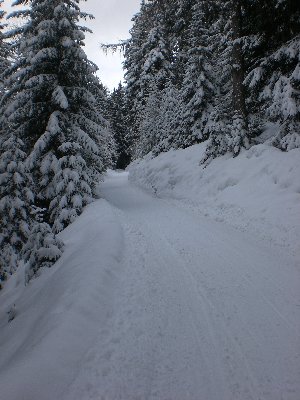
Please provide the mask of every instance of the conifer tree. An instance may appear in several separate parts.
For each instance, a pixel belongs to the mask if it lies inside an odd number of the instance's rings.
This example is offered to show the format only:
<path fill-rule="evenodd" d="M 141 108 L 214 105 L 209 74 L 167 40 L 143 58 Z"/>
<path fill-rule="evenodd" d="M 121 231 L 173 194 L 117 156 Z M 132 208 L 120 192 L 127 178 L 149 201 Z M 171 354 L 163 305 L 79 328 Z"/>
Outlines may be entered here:
<path fill-rule="evenodd" d="M 0 278 L 4 279 L 9 274 L 14 273 L 21 258 L 22 249 L 28 238 L 30 227 L 30 218 L 28 212 L 30 206 L 33 202 L 33 195 L 30 189 L 31 184 L 30 179 L 25 167 L 26 154 L 24 151 L 24 143 L 14 135 L 6 135 L 6 138 L 2 140 L 0 147 L 1 148 L 0 165 L 0 246 L 1 250 L 0 255 Z"/>
<path fill-rule="evenodd" d="M 246 105 L 244 82 L 245 69 L 244 64 L 244 56 L 242 44 L 244 40 L 242 26 L 242 0 L 229 0 L 224 2 L 219 0 L 214 2 L 212 14 L 214 19 L 212 22 L 212 28 L 210 32 L 212 44 L 214 71 L 216 90 L 213 107 L 206 128 L 207 133 L 210 138 L 203 158 L 200 162 L 205 164 L 215 157 L 228 153 L 237 156 L 242 148 L 248 148 L 250 139 L 248 124 L 248 116 Z"/>
<path fill-rule="evenodd" d="M 242 147 L 247 148 L 249 147 L 249 142 L 248 125 L 244 83 L 245 74 L 244 65 L 244 58 L 242 48 L 242 39 L 243 35 L 242 30 L 242 0 L 231 0 L 229 3 L 231 18 L 231 55 L 232 97 L 233 117 L 231 132 L 231 137 L 230 146 L 234 155 L 238 155 Z"/>
<path fill-rule="evenodd" d="M 253 0 L 250 4 L 245 2 L 246 13 L 248 18 L 246 28 L 254 35 L 251 58 L 248 62 L 248 75 L 246 79 L 249 95 L 249 102 L 255 106 L 255 111 L 262 122 L 271 121 L 279 125 L 279 133 L 273 140 L 273 144 L 282 150 L 286 151 L 300 146 L 300 98 L 299 94 L 300 82 L 300 3 L 287 0 L 268 0 L 262 4 L 257 0 Z"/>
<path fill-rule="evenodd" d="M 172 66 L 171 68 L 172 56 L 170 47 L 163 22 L 163 17 L 162 13 L 158 13 L 153 27 L 149 32 L 147 39 L 143 46 L 142 50 L 144 55 L 144 62 L 141 74 L 141 82 L 144 96 L 146 96 L 149 86 L 152 91 L 154 83 L 158 91 L 162 90 L 172 73 Z"/>
<path fill-rule="evenodd" d="M 291 150 L 295 148 L 300 148 L 300 34 L 299 34 L 269 57 L 269 63 L 274 66 L 274 71 L 278 70 L 278 61 L 288 66 L 286 70 L 279 79 L 275 71 L 268 81 L 268 85 L 271 90 L 270 95 L 265 96 L 268 104 L 266 111 L 272 121 L 273 120 L 280 123 L 280 129 L 278 134 L 273 141 L 273 145 L 285 151 Z"/>
<path fill-rule="evenodd" d="M 192 24 L 192 10 L 197 0 L 168 0 L 165 7 L 168 14 L 168 18 L 166 18 L 166 28 L 173 56 L 172 64 L 174 77 L 174 82 L 179 90 L 182 86 L 182 82 L 184 78 L 186 70 L 188 58 L 188 53 L 190 49 L 190 28 Z"/>
<path fill-rule="evenodd" d="M 181 92 L 173 82 L 170 79 L 166 84 L 161 94 L 161 101 L 159 102 L 157 122 L 157 129 L 158 137 L 156 138 L 156 142 L 152 151 L 154 155 L 170 150 L 172 148 L 182 148 L 185 137 L 185 132 L 183 132 L 184 123 L 183 112 L 184 109 Z"/>
<path fill-rule="evenodd" d="M 117 154 L 116 144 L 114 136 L 110 122 L 110 113 L 109 94 L 108 90 L 102 83 L 97 76 L 96 79 L 90 87 L 90 91 L 95 99 L 95 106 L 99 120 L 99 122 L 102 128 L 101 134 L 95 136 L 95 140 L 98 146 L 99 152 L 98 156 L 103 162 L 105 169 L 109 168 L 113 168 L 115 165 Z M 94 170 L 94 178 L 91 179 L 95 182 L 99 182 L 99 174 L 95 168 Z"/>
<path fill-rule="evenodd" d="M 22 30 L 23 38 L 20 44 L 22 58 L 12 70 L 9 77 L 10 90 L 6 97 L 7 106 L 5 110 L 6 120 L 15 122 L 13 132 L 24 141 L 28 157 L 28 166 L 33 176 L 37 205 L 46 209 L 45 220 L 51 224 L 56 232 L 60 231 L 75 219 L 81 212 L 83 207 L 93 199 L 96 183 L 106 166 L 103 157 L 104 149 L 99 147 L 103 142 L 100 135 L 107 135 L 107 129 L 102 116 L 98 113 L 96 100 L 92 92 L 97 85 L 97 79 L 94 74 L 97 68 L 87 58 L 82 48 L 84 44 L 84 34 L 88 29 L 77 24 L 80 18 L 86 19 L 90 16 L 81 12 L 79 6 L 79 0 L 33 0 L 27 15 L 29 20 Z M 18 0 L 16 4 L 27 5 L 27 0 Z"/>
<path fill-rule="evenodd" d="M 166 11 L 161 3 L 153 1 L 152 6 L 153 15 L 152 28 L 150 29 L 142 47 L 143 61 L 140 76 L 140 93 L 141 99 L 138 112 L 139 114 L 139 120 L 138 131 L 139 143 L 137 143 L 137 150 L 135 156 L 140 156 L 144 155 L 152 149 L 155 144 L 159 142 L 160 132 L 158 119 L 160 104 L 162 97 L 162 93 L 167 83 L 172 77 L 172 54 L 167 28 Z"/>
<path fill-rule="evenodd" d="M 27 285 L 33 277 L 38 274 L 41 268 L 49 268 L 62 256 L 63 244 L 53 233 L 49 224 L 44 221 L 43 215 L 46 210 L 33 206 L 32 209 L 33 222 L 31 231 L 26 244 L 23 249 L 23 252 L 25 264 L 25 282 Z"/>
<path fill-rule="evenodd" d="M 129 126 L 128 139 L 130 155 L 133 156 L 134 152 L 134 145 L 139 139 L 140 132 L 139 129 L 141 116 L 140 113 L 144 102 L 141 79 L 144 62 L 144 55 L 142 49 L 152 25 L 153 13 L 153 4 L 142 0 L 140 10 L 132 19 L 133 25 L 130 31 L 131 36 L 126 45 L 124 54 L 125 58 L 124 64 L 126 87 L 126 96 L 129 112 Z"/>
<path fill-rule="evenodd" d="M 10 52 L 10 48 L 9 44 L 5 42 L 5 40 L 4 29 L 6 25 L 4 19 L 6 14 L 1 8 L 4 1 L 5 0 L 0 0 L 0 101 L 4 91 L 4 86 L 3 79 L 2 75 L 8 67 L 9 65 L 9 60 L 8 60 Z"/>
<path fill-rule="evenodd" d="M 135 158 L 140 158 L 152 151 L 159 141 L 159 137 L 160 127 L 159 128 L 160 120 L 159 118 L 160 114 L 160 109 L 162 98 L 161 100 L 162 91 L 158 91 L 156 86 L 152 81 L 152 84 L 148 84 L 147 91 L 147 95 L 142 110 L 140 111 L 139 140 L 135 143 L 135 147 L 134 154 Z"/>
<path fill-rule="evenodd" d="M 203 140 L 207 139 L 207 131 L 205 127 L 212 109 L 212 101 L 215 93 L 215 89 L 209 44 L 209 25 L 208 14 L 210 11 L 210 1 L 196 1 L 192 7 L 191 12 L 192 13 L 187 42 L 188 43 L 186 67 L 183 79 L 181 92 L 183 97 L 183 117 L 180 124 L 181 138 L 181 147 L 186 147 Z"/>
<path fill-rule="evenodd" d="M 0 1 L 0 250 L 0 281 L 5 279 L 16 270 L 20 261 L 22 248 L 27 239 L 29 233 L 30 223 L 28 216 L 28 209 L 33 200 L 33 195 L 30 189 L 30 178 L 26 170 L 25 165 L 26 155 L 24 142 L 17 135 L 11 134 L 11 128 L 13 124 L 6 121 L 4 113 L 5 107 L 5 87 L 6 89 L 5 75 L 10 66 L 9 57 L 11 55 L 10 46 L 5 40 L 4 29 L 6 25 L 3 21 L 5 13 L 1 8 L 3 1 Z"/>
<path fill-rule="evenodd" d="M 130 154 L 128 138 L 128 111 L 126 98 L 125 91 L 121 83 L 119 83 L 118 87 L 114 89 L 109 99 L 109 117 L 116 144 L 116 158 L 117 156 L 116 164 L 116 168 L 123 169 L 129 164 L 130 160 Z"/>

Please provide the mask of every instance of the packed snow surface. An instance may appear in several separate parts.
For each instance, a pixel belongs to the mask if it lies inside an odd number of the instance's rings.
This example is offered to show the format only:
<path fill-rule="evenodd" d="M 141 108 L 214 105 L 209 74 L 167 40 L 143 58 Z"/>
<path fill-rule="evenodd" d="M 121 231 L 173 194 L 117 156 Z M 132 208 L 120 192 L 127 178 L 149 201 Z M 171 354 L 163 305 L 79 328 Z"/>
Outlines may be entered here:
<path fill-rule="evenodd" d="M 128 180 L 128 173 L 109 172 L 101 188 L 101 199 L 86 208 L 83 214 L 62 235 L 66 249 L 61 259 L 24 288 L 22 270 L 8 282 L 0 296 L 0 398 L 7 400 L 300 400 L 300 287 L 299 254 L 293 234 L 299 234 L 297 224 L 300 194 L 292 171 L 299 166 L 299 152 L 290 152 L 293 161 L 260 146 L 234 160 L 224 159 L 219 165 L 219 173 L 223 175 L 223 189 L 218 174 L 218 159 L 203 171 L 198 165 L 200 147 L 196 146 L 187 150 L 170 152 L 152 160 L 148 159 L 130 166 L 131 179 L 152 191 L 143 191 Z M 15 303 L 15 317 L 9 324 L 6 312 L 12 309 Z M 229 184 L 226 180 L 231 172 L 235 184 Z M 257 221 L 264 214 L 266 226 Z M 223 209 L 213 210 L 223 201 Z M 206 179 L 208 188 L 200 187 Z M 277 176 L 277 183 L 268 183 Z"/>

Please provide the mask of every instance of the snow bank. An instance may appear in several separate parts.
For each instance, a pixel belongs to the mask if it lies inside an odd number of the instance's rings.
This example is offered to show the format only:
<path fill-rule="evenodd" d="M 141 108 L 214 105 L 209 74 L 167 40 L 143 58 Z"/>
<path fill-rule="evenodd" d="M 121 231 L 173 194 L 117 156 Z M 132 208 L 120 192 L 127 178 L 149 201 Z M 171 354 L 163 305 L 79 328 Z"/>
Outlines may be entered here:
<path fill-rule="evenodd" d="M 249 151 L 244 151 L 236 158 L 225 156 L 217 158 L 205 168 L 199 165 L 199 161 L 202 157 L 206 144 L 202 143 L 183 150 L 173 150 L 161 154 L 155 158 L 151 158 L 151 154 L 147 155 L 144 159 L 136 161 L 128 167 L 130 180 L 139 186 L 154 193 L 159 197 L 172 199 L 180 206 L 188 207 L 206 216 L 232 225 L 241 230 L 250 232 L 277 245 L 287 247 L 292 254 L 300 255 L 300 149 L 295 149 L 286 153 L 265 144 L 254 145 Z"/>
<path fill-rule="evenodd" d="M 99 200 L 87 207 L 82 215 L 60 235 L 65 243 L 65 251 L 60 260 L 50 269 L 45 269 L 40 277 L 31 281 L 29 285 L 24 288 L 24 271 L 20 270 L 8 281 L 0 295 L 0 398 L 7 400 L 45 400 L 62 399 L 71 382 L 75 379 L 81 368 L 81 360 L 101 332 L 112 312 L 114 293 L 118 285 L 118 278 L 123 247 L 123 233 L 119 224 L 115 218 L 112 209 L 105 200 Z M 16 317 L 9 324 L 7 312 L 16 303 Z"/>

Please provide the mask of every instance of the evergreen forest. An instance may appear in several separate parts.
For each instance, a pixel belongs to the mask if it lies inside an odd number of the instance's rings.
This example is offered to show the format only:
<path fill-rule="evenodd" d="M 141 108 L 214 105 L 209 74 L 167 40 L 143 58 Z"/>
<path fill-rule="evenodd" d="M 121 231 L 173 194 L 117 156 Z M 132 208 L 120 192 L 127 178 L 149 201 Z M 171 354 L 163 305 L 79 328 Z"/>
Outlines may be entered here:
<path fill-rule="evenodd" d="M 87 22 L 93 16 L 81 11 L 80 0 L 15 0 L 14 5 L 19 7 L 9 16 L 0 10 L 0 248 L 0 279 L 2 283 L 15 272 L 21 262 L 26 264 L 26 284 L 43 267 L 50 267 L 62 254 L 64 245 L 57 235 L 75 220 L 82 212 L 83 208 L 97 198 L 97 186 L 106 170 L 111 168 L 124 169 L 132 161 L 151 153 L 153 157 L 172 149 L 184 148 L 206 141 L 206 152 L 198 161 L 205 169 L 212 160 L 225 154 L 238 158 L 242 149 L 249 149 L 252 145 L 266 141 L 284 153 L 300 147 L 300 3 L 294 0 L 142 0 L 139 11 L 133 18 L 129 38 L 116 45 L 106 46 L 114 50 L 119 47 L 124 54 L 125 81 L 110 93 L 96 76 L 97 66 L 87 58 L 84 49 L 85 34 L 90 29 L 80 24 Z M 265 126 L 273 125 L 275 134 L 270 138 L 265 135 Z M 11 19 L 18 22 L 6 27 Z"/>

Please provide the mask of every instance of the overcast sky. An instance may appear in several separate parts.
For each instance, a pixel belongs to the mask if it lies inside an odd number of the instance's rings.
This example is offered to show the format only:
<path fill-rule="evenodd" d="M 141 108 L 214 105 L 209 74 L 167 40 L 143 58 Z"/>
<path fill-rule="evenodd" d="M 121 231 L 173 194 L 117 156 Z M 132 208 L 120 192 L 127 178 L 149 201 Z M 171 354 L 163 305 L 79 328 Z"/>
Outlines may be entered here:
<path fill-rule="evenodd" d="M 103 83 L 110 89 L 117 86 L 119 81 L 123 79 L 122 62 L 122 57 L 118 54 L 105 56 L 99 48 L 99 43 L 115 43 L 122 39 L 126 39 L 130 36 L 128 32 L 132 24 L 131 19 L 135 13 L 139 11 L 140 0 L 89 0 L 81 2 L 81 9 L 94 15 L 95 19 L 86 23 L 87 26 L 93 30 L 93 35 L 87 35 L 85 50 L 89 58 L 99 66 L 99 75 Z M 13 1 L 10 0 L 4 0 L 6 10 Z"/>

